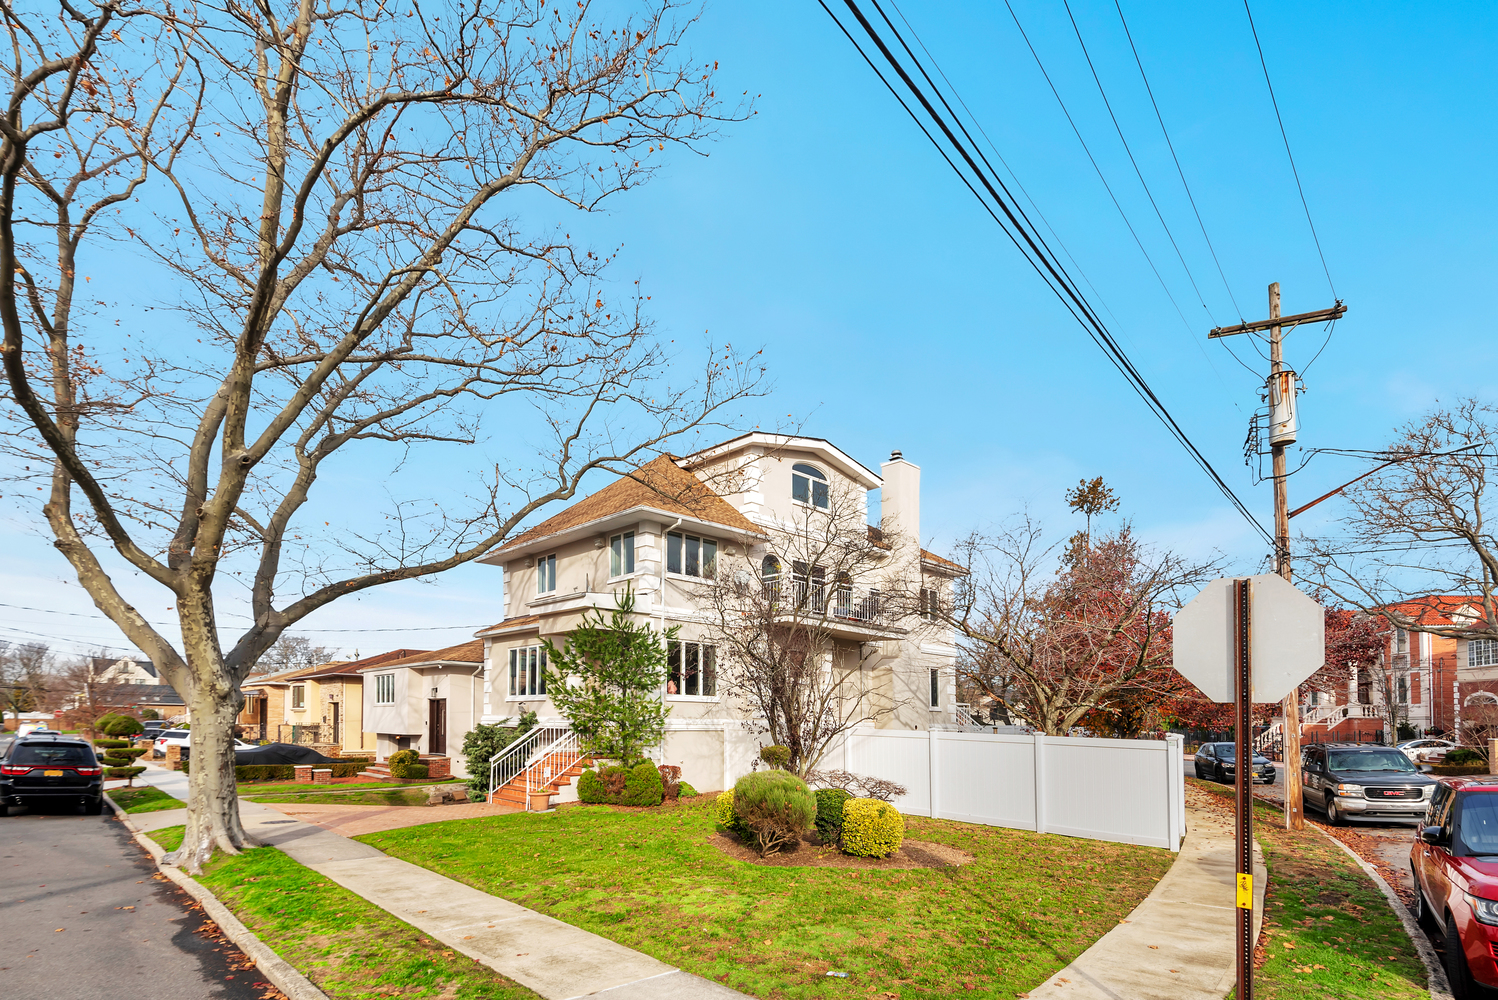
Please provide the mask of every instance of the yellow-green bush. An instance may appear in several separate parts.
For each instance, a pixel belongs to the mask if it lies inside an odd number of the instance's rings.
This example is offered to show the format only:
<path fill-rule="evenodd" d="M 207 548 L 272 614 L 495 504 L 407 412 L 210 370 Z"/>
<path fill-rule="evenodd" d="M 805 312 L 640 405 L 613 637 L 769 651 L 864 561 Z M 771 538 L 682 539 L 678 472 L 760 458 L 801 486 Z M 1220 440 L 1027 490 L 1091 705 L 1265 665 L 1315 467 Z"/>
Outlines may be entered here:
<path fill-rule="evenodd" d="M 736 819 L 736 814 L 734 810 L 734 793 L 732 789 L 722 792 L 716 797 L 714 808 L 714 817 L 716 824 L 725 827 L 731 827 Z"/>
<path fill-rule="evenodd" d="M 842 851 L 850 855 L 868 857 L 885 857 L 897 851 L 903 842 L 904 826 L 903 817 L 888 803 L 873 798 L 853 798 L 842 804 Z"/>

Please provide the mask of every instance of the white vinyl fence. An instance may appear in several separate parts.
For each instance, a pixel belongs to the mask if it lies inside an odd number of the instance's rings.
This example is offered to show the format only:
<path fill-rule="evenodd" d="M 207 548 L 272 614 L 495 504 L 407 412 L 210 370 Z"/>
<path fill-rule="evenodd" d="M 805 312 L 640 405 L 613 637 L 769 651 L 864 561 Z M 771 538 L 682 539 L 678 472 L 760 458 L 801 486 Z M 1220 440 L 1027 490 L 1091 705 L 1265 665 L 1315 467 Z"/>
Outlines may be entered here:
<path fill-rule="evenodd" d="M 893 804 L 909 814 L 1178 850 L 1185 832 L 1183 747 L 1180 735 L 1170 735 L 1164 740 L 1127 740 L 971 733 L 944 731 L 913 732 L 856 729 L 822 761 L 822 768 L 837 768 L 896 781 L 910 790 Z"/>

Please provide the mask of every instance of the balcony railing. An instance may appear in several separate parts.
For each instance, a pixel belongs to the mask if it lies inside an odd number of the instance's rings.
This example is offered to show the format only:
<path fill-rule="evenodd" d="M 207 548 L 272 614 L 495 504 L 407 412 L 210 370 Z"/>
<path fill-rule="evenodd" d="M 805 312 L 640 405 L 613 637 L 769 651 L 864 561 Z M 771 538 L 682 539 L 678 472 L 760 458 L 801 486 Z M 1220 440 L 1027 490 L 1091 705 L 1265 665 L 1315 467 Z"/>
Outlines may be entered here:
<path fill-rule="evenodd" d="M 806 612 L 815 616 L 826 614 L 829 618 L 851 621 L 869 622 L 878 618 L 880 611 L 880 592 L 876 590 L 858 592 L 850 585 L 830 585 L 813 580 L 793 577 L 788 579 L 772 578 L 764 582 L 765 596 L 770 604 Z"/>

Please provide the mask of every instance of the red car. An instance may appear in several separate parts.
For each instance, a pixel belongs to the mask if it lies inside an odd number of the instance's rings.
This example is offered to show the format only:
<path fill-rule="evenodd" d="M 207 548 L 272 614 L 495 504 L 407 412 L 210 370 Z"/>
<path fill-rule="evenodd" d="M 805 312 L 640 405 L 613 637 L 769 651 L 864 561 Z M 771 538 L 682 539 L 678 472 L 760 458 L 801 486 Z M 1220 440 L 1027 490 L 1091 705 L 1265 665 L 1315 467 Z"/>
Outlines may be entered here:
<path fill-rule="evenodd" d="M 1445 962 L 1455 1000 L 1466 1000 L 1480 995 L 1479 984 L 1498 988 L 1498 776 L 1441 778 L 1432 796 L 1430 811 L 1412 846 L 1411 863 L 1417 898 L 1417 916 L 1423 923 L 1432 923 L 1445 934 Z"/>

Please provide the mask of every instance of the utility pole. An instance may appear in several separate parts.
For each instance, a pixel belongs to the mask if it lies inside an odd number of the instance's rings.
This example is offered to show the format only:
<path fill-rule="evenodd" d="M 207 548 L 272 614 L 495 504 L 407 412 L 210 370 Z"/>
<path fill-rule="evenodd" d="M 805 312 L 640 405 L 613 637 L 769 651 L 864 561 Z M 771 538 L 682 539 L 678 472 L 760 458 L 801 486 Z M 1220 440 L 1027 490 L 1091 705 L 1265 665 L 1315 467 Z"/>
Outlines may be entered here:
<path fill-rule="evenodd" d="M 1298 429 L 1296 414 L 1296 373 L 1284 367 L 1282 343 L 1286 327 L 1293 328 L 1303 323 L 1336 320 L 1346 313 L 1346 306 L 1339 300 L 1332 308 L 1282 317 L 1279 282 L 1268 285 L 1269 319 L 1210 330 L 1209 338 L 1269 330 L 1271 372 L 1267 384 L 1271 409 L 1269 434 L 1272 452 L 1273 495 L 1275 511 L 1275 569 L 1288 583 L 1292 577 L 1290 555 L 1286 448 L 1295 442 Z M 1284 813 L 1286 829 L 1303 830 L 1304 823 L 1300 765 L 1300 718 L 1297 686 L 1282 702 L 1284 723 L 1283 750 L 1285 808 Z M 1240 757 L 1239 768 L 1246 766 Z"/>

